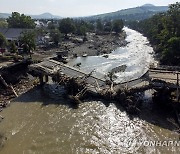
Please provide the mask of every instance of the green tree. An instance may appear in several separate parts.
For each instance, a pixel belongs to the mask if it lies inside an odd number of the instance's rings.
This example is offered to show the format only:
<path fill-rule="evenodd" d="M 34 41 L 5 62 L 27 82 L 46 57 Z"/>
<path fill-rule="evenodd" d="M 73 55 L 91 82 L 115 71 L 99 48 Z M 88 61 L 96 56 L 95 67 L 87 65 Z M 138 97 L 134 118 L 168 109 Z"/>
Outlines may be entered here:
<path fill-rule="evenodd" d="M 0 20 L 0 28 L 7 28 L 8 26 L 8 24 L 5 20 L 1 19 Z"/>
<path fill-rule="evenodd" d="M 7 43 L 7 41 L 3 34 L 1 32 L 0 35 L 0 48 L 6 47 Z"/>
<path fill-rule="evenodd" d="M 172 32 L 172 35 L 176 36 L 180 36 L 180 2 L 177 2 L 174 4 L 169 5 L 169 9 L 167 13 L 167 20 L 169 20 L 165 22 L 169 22 L 168 25 L 169 23 L 169 27 L 170 29 L 168 30 Z"/>
<path fill-rule="evenodd" d="M 36 49 L 35 39 L 35 35 L 34 32 L 30 31 L 27 31 L 23 33 L 22 36 L 21 35 L 19 39 L 21 44 L 23 48 L 24 53 L 28 53 L 31 57 L 31 52 Z"/>
<path fill-rule="evenodd" d="M 158 14 L 148 19 L 138 22 L 137 21 L 135 25 L 131 24 L 130 27 L 134 28 L 134 29 L 139 31 L 145 35 L 150 41 L 151 43 L 154 47 L 155 51 L 158 55 L 159 58 L 160 56 L 160 61 L 162 64 L 171 65 L 180 65 L 180 2 L 177 2 L 177 3 L 169 5 L 169 9 L 167 12 Z"/>
<path fill-rule="evenodd" d="M 74 33 L 75 31 L 75 27 L 73 19 L 67 18 L 63 19 L 62 19 L 59 24 L 59 30 L 63 33 L 67 35 L 69 33 Z"/>
<path fill-rule="evenodd" d="M 163 48 L 162 56 L 161 57 L 161 61 L 165 63 L 167 63 L 171 65 L 180 65 L 180 50 L 179 52 L 180 46 L 180 37 L 174 37 L 170 38 L 167 42 L 167 47 L 165 48 Z"/>
<path fill-rule="evenodd" d="M 113 31 L 117 32 L 115 33 L 120 33 L 122 30 L 124 26 L 123 21 L 118 19 L 119 20 L 114 20 L 113 25 Z"/>
<path fill-rule="evenodd" d="M 103 31 L 103 25 L 101 20 L 99 18 L 96 22 L 96 27 L 97 31 Z"/>
<path fill-rule="evenodd" d="M 32 20 L 30 16 L 27 16 L 23 14 L 19 14 L 18 12 L 14 12 L 13 11 L 12 16 L 10 16 L 7 20 L 9 28 L 25 28 L 30 29 L 35 28 L 35 24 L 33 20 Z"/>
<path fill-rule="evenodd" d="M 17 53 L 17 47 L 14 41 L 11 41 L 8 46 L 9 46 L 9 51 L 12 53 Z"/>
<path fill-rule="evenodd" d="M 50 32 L 50 36 L 52 40 L 55 44 L 57 47 L 58 45 L 58 44 L 61 40 L 62 36 L 59 30 L 57 29 L 52 30 Z"/>
<path fill-rule="evenodd" d="M 48 25 L 48 29 L 53 30 L 51 29 L 55 29 L 55 24 L 54 26 L 53 22 L 49 22 Z"/>
<path fill-rule="evenodd" d="M 87 27 L 87 31 L 94 31 L 95 29 L 95 27 L 93 23 L 91 22 L 87 22 L 86 29 Z"/>
<path fill-rule="evenodd" d="M 77 30 L 77 34 L 80 35 L 86 36 L 87 28 L 85 25 L 81 25 L 76 28 Z"/>
<path fill-rule="evenodd" d="M 109 32 L 113 31 L 112 30 L 112 23 L 113 22 L 109 21 L 105 23 L 104 27 L 104 31 Z"/>

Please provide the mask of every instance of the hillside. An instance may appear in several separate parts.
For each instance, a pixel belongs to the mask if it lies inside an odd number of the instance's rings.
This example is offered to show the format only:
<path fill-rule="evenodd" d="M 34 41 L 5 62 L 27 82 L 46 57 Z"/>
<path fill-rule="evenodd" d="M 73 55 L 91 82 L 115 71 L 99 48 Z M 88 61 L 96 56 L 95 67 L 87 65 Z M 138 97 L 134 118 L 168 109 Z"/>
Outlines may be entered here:
<path fill-rule="evenodd" d="M 59 16 L 53 15 L 50 13 L 42 13 L 44 14 L 36 15 L 29 15 L 34 19 L 61 19 L 61 17 Z"/>
<path fill-rule="evenodd" d="M 32 17 L 32 19 L 61 19 L 62 17 L 54 15 L 53 15 L 50 13 L 42 13 L 44 14 L 36 15 L 28 15 Z M 12 15 L 8 13 L 0 13 L 0 18 L 7 18 Z"/>
<path fill-rule="evenodd" d="M 100 19 L 104 20 L 115 19 L 120 18 L 126 20 L 142 20 L 150 17 L 160 12 L 164 12 L 168 10 L 168 6 L 155 6 L 151 4 L 145 4 L 145 5 L 138 7 L 126 9 L 114 12 L 102 14 L 88 17 L 88 19 Z"/>
<path fill-rule="evenodd" d="M 12 14 L 7 13 L 0 13 L 0 18 L 7 18 Z"/>
<path fill-rule="evenodd" d="M 155 6 L 151 4 L 145 4 L 145 5 L 138 7 L 131 8 L 117 11 L 115 12 L 108 13 L 92 16 L 86 17 L 82 17 L 89 20 L 103 19 L 101 20 L 118 19 L 120 18 L 126 20 L 142 20 L 150 17 L 160 12 L 164 12 L 168 10 L 168 6 Z M 50 13 L 42 13 L 44 14 L 36 15 L 29 15 L 34 19 L 61 19 L 62 17 L 54 15 L 53 15 Z M 12 14 L 5 13 L 0 13 L 0 18 L 7 18 Z"/>

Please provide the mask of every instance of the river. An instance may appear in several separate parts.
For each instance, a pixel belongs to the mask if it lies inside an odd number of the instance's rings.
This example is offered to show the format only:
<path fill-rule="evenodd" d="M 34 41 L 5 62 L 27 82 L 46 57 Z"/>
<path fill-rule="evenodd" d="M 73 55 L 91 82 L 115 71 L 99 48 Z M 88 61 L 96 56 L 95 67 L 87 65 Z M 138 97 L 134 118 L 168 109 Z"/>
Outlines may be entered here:
<path fill-rule="evenodd" d="M 149 42 L 146 37 L 142 36 L 143 35 L 139 33 L 126 27 L 125 26 L 124 31 L 126 31 L 127 36 L 126 40 L 129 44 L 125 47 L 121 47 L 117 49 L 108 55 L 108 59 L 103 56 L 105 55 L 97 56 L 79 57 L 70 61 L 68 64 L 72 66 L 77 65 L 75 64 L 81 63 L 80 69 L 88 73 L 92 71 L 94 71 L 94 75 L 100 77 L 100 78 L 104 78 L 107 73 L 117 66 L 126 65 L 127 67 L 124 72 L 120 72 L 115 74 L 118 78 L 114 81 L 118 83 L 129 80 L 137 79 L 138 78 L 148 70 L 150 64 L 152 64 L 156 65 L 158 63 L 154 60 L 153 56 L 153 52 L 154 54 L 153 48 L 149 46 Z"/>
<path fill-rule="evenodd" d="M 36 87 L 14 100 L 11 105 L 2 111 L 1 114 L 4 118 L 0 123 L 0 153 L 5 154 L 59 154 L 69 154 L 100 153 L 105 154 L 142 153 L 161 153 L 165 154 L 174 153 L 179 153 L 180 147 L 175 142 L 179 141 L 179 134 L 174 131 L 178 127 L 173 123 L 173 119 L 162 111 L 154 112 L 150 94 L 147 92 L 142 108 L 143 110 L 138 117 L 132 117 L 125 112 L 122 107 L 111 102 L 106 102 L 102 100 L 95 100 L 92 98 L 80 104 L 78 108 L 73 107 L 71 103 L 64 98 L 64 90 L 56 85 L 49 84 L 44 86 L 44 88 Z M 107 71 L 112 67 L 111 62 L 118 63 L 120 61 L 128 66 L 125 72 L 121 74 L 117 74 L 119 77 L 124 76 L 138 77 L 139 72 L 144 72 L 147 68 L 148 64 L 154 60 L 152 56 L 153 50 L 148 44 L 147 39 L 139 33 L 126 28 L 126 31 L 128 35 L 127 40 L 129 43 L 127 47 L 118 49 L 110 54 L 109 57 L 101 67 L 99 62 L 92 65 L 91 69 L 95 69 L 100 75 Z M 87 59 L 83 59 L 85 64 L 89 63 Z M 88 64 L 86 70 L 90 70 Z M 168 142 L 170 144 L 164 144 Z"/>

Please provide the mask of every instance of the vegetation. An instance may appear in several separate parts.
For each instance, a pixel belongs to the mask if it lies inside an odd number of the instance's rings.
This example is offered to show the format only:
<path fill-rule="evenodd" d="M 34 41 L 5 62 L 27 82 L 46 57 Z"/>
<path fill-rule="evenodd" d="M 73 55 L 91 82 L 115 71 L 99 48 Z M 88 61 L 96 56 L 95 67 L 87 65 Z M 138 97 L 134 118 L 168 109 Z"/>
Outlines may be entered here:
<path fill-rule="evenodd" d="M 7 20 L 9 29 L 10 28 L 24 28 L 31 29 L 35 28 L 35 24 L 33 20 L 32 20 L 30 16 L 27 16 L 23 14 L 19 14 L 18 12 L 13 12 L 12 15 L 13 16 L 10 16 Z"/>
<path fill-rule="evenodd" d="M 6 19 L 0 19 L 0 28 L 7 28 L 8 27 L 8 23 L 4 20 Z"/>
<path fill-rule="evenodd" d="M 85 36 L 87 31 L 90 30 L 89 27 L 88 23 L 82 20 L 78 20 L 74 21 L 76 31 L 74 32 L 78 35 L 80 35 Z"/>
<path fill-rule="evenodd" d="M 103 25 L 101 20 L 99 18 L 96 22 L 97 27 L 96 25 L 97 32 L 98 31 L 103 31 Z"/>
<path fill-rule="evenodd" d="M 144 20 L 139 22 L 138 21 L 128 22 L 129 27 L 130 27 L 144 34 L 150 41 L 153 46 L 154 46 L 155 50 L 159 57 L 162 64 L 173 65 L 180 65 L 180 3 L 178 2 L 169 6 L 169 10 L 165 13 L 163 13 L 156 15 L 149 19 Z"/>
<path fill-rule="evenodd" d="M 48 25 L 48 29 L 49 29 L 52 30 L 50 29 L 55 29 L 55 27 L 53 23 L 54 22 L 49 22 Z"/>
<path fill-rule="evenodd" d="M 112 23 L 113 22 L 109 21 L 105 23 L 104 27 L 104 31 L 106 32 L 110 32 L 114 29 L 112 29 L 113 27 L 112 28 Z"/>
<path fill-rule="evenodd" d="M 7 45 L 7 41 L 3 34 L 0 33 L 0 48 L 2 48 L 6 46 Z"/>
<path fill-rule="evenodd" d="M 60 32 L 65 34 L 67 37 L 67 34 L 72 33 L 78 35 L 86 36 L 86 32 L 94 32 L 96 29 L 96 32 L 109 32 L 116 31 L 114 32 L 119 33 L 121 32 L 124 25 L 123 21 L 118 19 L 119 20 L 109 21 L 110 20 L 104 21 L 99 20 L 101 19 L 91 21 L 87 21 L 78 19 L 74 20 L 69 18 L 64 19 L 60 20 L 59 24 L 59 28 Z M 51 22 L 51 24 L 50 27 L 54 27 Z M 52 28 L 48 28 L 50 29 Z"/>
<path fill-rule="evenodd" d="M 163 6 L 143 5 L 143 6 L 131 8 L 118 11 L 109 13 L 101 14 L 102 15 L 97 15 L 86 18 L 86 19 L 90 20 L 94 20 L 101 19 L 103 21 L 108 20 L 108 21 L 120 19 L 128 21 L 131 20 L 138 20 L 138 21 L 146 19 L 152 17 L 153 15 L 158 13 L 167 11 L 168 7 L 167 6 Z"/>
<path fill-rule="evenodd" d="M 19 38 L 21 46 L 23 47 L 23 52 L 26 53 L 30 54 L 31 57 L 31 51 L 35 50 L 36 46 L 35 41 L 35 34 L 31 31 L 26 31 L 28 32 L 24 32 L 22 36 Z"/>
<path fill-rule="evenodd" d="M 61 40 L 62 35 L 61 34 L 59 30 L 57 29 L 52 29 L 50 32 L 50 36 L 52 39 L 52 40 L 57 47 L 58 45 L 58 44 Z"/>
<path fill-rule="evenodd" d="M 121 20 L 115 20 L 113 23 L 113 28 L 112 26 L 113 31 L 117 32 L 115 33 L 120 33 L 122 30 L 124 26 L 123 21 Z"/>
<path fill-rule="evenodd" d="M 66 37 L 68 33 L 74 33 L 75 31 L 75 25 L 73 19 L 67 18 L 66 19 L 62 19 L 59 24 L 59 29 L 62 33 L 66 34 Z"/>
<path fill-rule="evenodd" d="M 9 51 L 12 53 L 17 53 L 17 47 L 14 41 L 11 41 L 8 46 L 9 46 Z"/>

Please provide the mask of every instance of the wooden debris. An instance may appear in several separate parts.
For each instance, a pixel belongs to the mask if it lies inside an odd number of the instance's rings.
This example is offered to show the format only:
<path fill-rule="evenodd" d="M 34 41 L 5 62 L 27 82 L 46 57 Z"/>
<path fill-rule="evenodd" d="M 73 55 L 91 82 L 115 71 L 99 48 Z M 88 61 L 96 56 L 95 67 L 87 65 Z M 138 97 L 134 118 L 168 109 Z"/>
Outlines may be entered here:
<path fill-rule="evenodd" d="M 4 86 L 8 89 L 12 89 L 11 90 L 14 94 L 17 98 L 18 96 L 18 95 L 14 89 L 12 85 L 8 85 L 1 75 L 0 76 L 0 80 Z"/>
<path fill-rule="evenodd" d="M 12 91 L 17 98 L 18 96 L 18 95 L 12 85 L 9 86 Z"/>
<path fill-rule="evenodd" d="M 1 75 L 0 76 L 0 80 L 3 85 L 7 88 L 10 87 L 8 85 Z"/>

